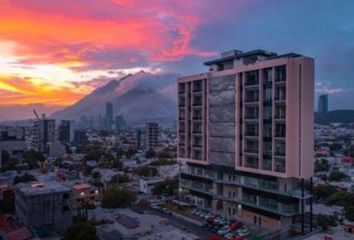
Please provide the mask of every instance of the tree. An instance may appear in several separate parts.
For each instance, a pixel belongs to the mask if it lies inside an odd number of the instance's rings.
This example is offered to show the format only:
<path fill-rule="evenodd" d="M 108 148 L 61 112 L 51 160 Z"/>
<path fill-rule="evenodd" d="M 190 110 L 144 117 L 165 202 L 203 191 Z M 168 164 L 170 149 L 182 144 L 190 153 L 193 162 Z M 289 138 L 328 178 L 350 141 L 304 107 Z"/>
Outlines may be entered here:
<path fill-rule="evenodd" d="M 336 171 L 332 171 L 329 176 L 328 179 L 330 181 L 340 181 L 345 178 L 347 178 L 347 176 L 343 173 L 339 171 L 335 170 Z"/>
<path fill-rule="evenodd" d="M 331 196 L 336 190 L 337 189 L 333 186 L 326 184 L 324 185 L 318 185 L 313 188 L 313 192 L 315 199 L 322 200 L 324 200 Z"/>
<path fill-rule="evenodd" d="M 119 159 L 115 158 L 111 161 L 111 168 L 121 169 L 122 167 L 122 163 Z"/>
<path fill-rule="evenodd" d="M 314 171 L 317 172 L 325 172 L 329 170 L 330 166 L 328 162 L 328 160 L 324 159 L 319 159 L 321 160 L 316 160 L 315 162 Z"/>
<path fill-rule="evenodd" d="M 152 149 L 149 149 L 147 152 L 146 150 L 145 157 L 149 159 L 151 158 L 154 158 L 156 156 L 156 152 Z"/>
<path fill-rule="evenodd" d="M 321 227 L 324 231 L 326 231 L 328 230 L 330 226 L 337 226 L 337 224 L 336 219 L 332 216 L 328 215 L 324 215 L 321 214 L 317 215 L 317 225 Z"/>
<path fill-rule="evenodd" d="M 104 192 L 102 199 L 102 207 L 105 208 L 117 208 L 126 207 L 133 203 L 137 200 L 136 194 L 128 189 L 124 189 L 112 188 Z"/>
<path fill-rule="evenodd" d="M 164 148 L 166 149 L 164 149 L 160 152 L 158 154 L 158 158 L 161 159 L 165 159 L 172 158 L 172 156 L 168 150 L 169 149 Z"/>
<path fill-rule="evenodd" d="M 147 177 L 154 176 L 158 173 L 157 172 L 156 168 L 155 168 L 148 166 L 144 166 L 140 167 L 136 169 L 136 173 L 140 176 Z"/>
<path fill-rule="evenodd" d="M 14 213 L 15 211 L 15 199 L 13 190 L 12 189 L 10 190 L 4 190 L 2 194 L 3 196 L 3 197 L 0 201 L 0 214 L 7 213 Z"/>
<path fill-rule="evenodd" d="M 88 223 L 84 222 L 77 222 L 79 223 L 74 223 L 65 231 L 63 235 L 62 240 L 84 240 L 82 239 L 89 240 L 98 240 L 97 234 L 96 232 L 96 228 L 92 225 Z"/>
<path fill-rule="evenodd" d="M 33 175 L 26 173 L 24 175 L 20 176 L 16 176 L 14 179 L 13 184 L 23 183 L 26 182 L 30 182 L 37 181 L 37 180 Z"/>
<path fill-rule="evenodd" d="M 354 205 L 350 206 L 345 208 L 345 217 L 348 219 L 346 220 L 353 221 L 354 221 Z"/>
<path fill-rule="evenodd" d="M 29 166 L 30 169 L 37 168 L 38 166 L 38 162 L 44 162 L 45 160 L 45 158 L 43 154 L 34 150 L 30 150 L 24 153 L 24 162 L 26 162 Z"/>
<path fill-rule="evenodd" d="M 324 201 L 328 205 L 348 206 L 350 205 L 351 198 L 350 194 L 344 191 L 341 190 L 334 193 Z"/>
<path fill-rule="evenodd" d="M 151 164 L 149 165 L 154 166 L 162 166 L 169 165 L 173 165 L 177 163 L 175 160 L 159 159 L 159 160 L 151 162 Z"/>
<path fill-rule="evenodd" d="M 152 193 L 155 195 L 159 195 L 166 194 L 171 195 L 178 190 L 178 180 L 176 179 L 170 179 L 163 181 L 156 184 L 152 190 Z"/>

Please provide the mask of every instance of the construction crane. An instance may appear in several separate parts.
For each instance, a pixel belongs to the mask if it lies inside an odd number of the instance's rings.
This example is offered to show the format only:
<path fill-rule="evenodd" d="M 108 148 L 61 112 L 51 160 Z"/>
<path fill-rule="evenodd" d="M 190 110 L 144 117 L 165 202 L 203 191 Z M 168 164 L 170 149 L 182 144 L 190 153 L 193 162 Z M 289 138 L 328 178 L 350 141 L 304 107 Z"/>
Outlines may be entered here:
<path fill-rule="evenodd" d="M 35 109 L 33 109 L 33 112 L 36 117 L 37 120 L 41 120 L 40 119 Z"/>

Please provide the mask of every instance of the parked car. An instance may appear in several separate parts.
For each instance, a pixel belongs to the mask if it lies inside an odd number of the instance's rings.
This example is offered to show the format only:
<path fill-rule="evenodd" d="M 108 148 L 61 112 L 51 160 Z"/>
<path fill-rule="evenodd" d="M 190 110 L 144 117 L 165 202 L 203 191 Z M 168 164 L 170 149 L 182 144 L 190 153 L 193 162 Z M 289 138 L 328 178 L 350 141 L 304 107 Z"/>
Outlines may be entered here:
<path fill-rule="evenodd" d="M 244 226 L 240 228 L 236 231 L 238 235 L 238 236 L 243 237 L 247 236 L 251 233 L 250 232 L 247 227 Z"/>
<path fill-rule="evenodd" d="M 217 231 L 217 234 L 221 235 L 225 235 L 225 234 L 230 232 L 230 227 L 227 225 L 224 226 Z"/>

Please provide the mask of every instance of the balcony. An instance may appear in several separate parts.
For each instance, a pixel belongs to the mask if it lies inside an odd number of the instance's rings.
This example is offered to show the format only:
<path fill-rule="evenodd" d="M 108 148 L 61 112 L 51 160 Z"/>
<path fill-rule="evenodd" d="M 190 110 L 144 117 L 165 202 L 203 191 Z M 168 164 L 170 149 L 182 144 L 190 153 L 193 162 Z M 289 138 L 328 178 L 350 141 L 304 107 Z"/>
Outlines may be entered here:
<path fill-rule="evenodd" d="M 193 102 L 193 107 L 197 107 L 202 106 L 202 101 L 200 100 L 201 101 L 197 101 Z"/>
<path fill-rule="evenodd" d="M 254 130 L 246 130 L 245 135 L 244 133 L 245 137 L 258 137 L 259 135 L 258 131 Z"/>
<path fill-rule="evenodd" d="M 286 135 L 285 131 L 280 131 L 275 133 L 275 138 L 285 138 L 286 136 Z"/>
<path fill-rule="evenodd" d="M 280 150 L 276 149 L 274 153 L 275 156 L 281 157 L 285 157 L 286 155 L 286 154 L 285 150 Z"/>
<path fill-rule="evenodd" d="M 202 148 L 202 145 L 200 144 L 193 144 L 193 146 L 192 144 L 193 148 Z"/>
<path fill-rule="evenodd" d="M 246 114 L 245 116 L 245 120 L 258 120 L 259 118 L 259 114 L 258 113 L 256 114 Z"/>

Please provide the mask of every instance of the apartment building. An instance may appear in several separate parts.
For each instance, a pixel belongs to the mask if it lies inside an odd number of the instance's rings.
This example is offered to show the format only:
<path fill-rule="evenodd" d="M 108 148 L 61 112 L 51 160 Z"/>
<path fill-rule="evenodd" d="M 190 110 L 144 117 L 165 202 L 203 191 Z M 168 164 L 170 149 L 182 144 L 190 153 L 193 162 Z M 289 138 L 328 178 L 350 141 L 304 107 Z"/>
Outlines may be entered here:
<path fill-rule="evenodd" d="M 150 122 L 145 124 L 145 138 L 146 143 L 145 145 L 147 150 L 152 149 L 154 150 L 159 147 L 159 124 L 154 122 Z"/>
<path fill-rule="evenodd" d="M 235 50 L 220 54 L 221 58 L 203 63 L 209 68 L 209 72 L 178 78 L 178 160 L 188 165 L 181 174 L 181 187 L 190 197 L 193 202 L 201 207 L 211 209 L 230 217 L 237 218 L 268 228 L 274 229 L 291 225 L 300 216 L 303 228 L 305 211 L 311 208 L 312 197 L 304 188 L 305 181 L 311 179 L 313 172 L 314 141 L 313 132 L 314 59 L 294 53 L 282 55 L 262 50 L 255 50 L 247 52 Z"/>

